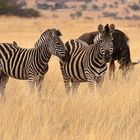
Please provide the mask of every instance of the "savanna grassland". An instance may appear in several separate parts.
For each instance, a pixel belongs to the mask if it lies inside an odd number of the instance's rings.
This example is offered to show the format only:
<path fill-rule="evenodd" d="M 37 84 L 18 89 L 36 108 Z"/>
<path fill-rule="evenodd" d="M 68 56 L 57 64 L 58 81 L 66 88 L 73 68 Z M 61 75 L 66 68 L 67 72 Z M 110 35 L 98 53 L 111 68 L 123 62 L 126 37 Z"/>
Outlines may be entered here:
<path fill-rule="evenodd" d="M 42 98 L 37 98 L 36 93 L 28 94 L 28 86 L 26 81 L 22 81 L 11 79 L 9 80 L 6 91 L 6 100 L 4 101 L 0 100 L 0 140 L 139 140 L 140 138 L 140 65 L 135 66 L 135 69 L 130 73 L 126 79 L 122 79 L 120 72 L 116 69 L 116 76 L 114 80 L 108 80 L 108 71 L 102 88 L 100 93 L 95 92 L 92 95 L 89 91 L 86 83 L 80 86 L 78 92 L 75 96 L 67 96 L 64 91 L 63 82 L 59 67 L 58 58 L 53 56 L 49 63 L 49 70 L 45 77 L 42 92 Z M 97 30 L 98 24 L 114 23 L 117 27 L 126 33 L 130 39 L 130 47 L 132 58 L 132 60 L 136 60 L 140 58 L 140 21 L 116 20 L 106 20 L 108 19 L 90 21 L 86 20 L 75 20 L 65 19 L 67 20 L 41 18 L 35 19 L 29 19 L 10 17 L 0 17 L 0 42 L 11 42 L 16 41 L 20 47 L 27 48 L 33 47 L 35 42 L 46 29 L 53 27 L 59 28 L 63 35 L 62 38 L 64 42 L 72 38 L 76 38 L 83 33 L 86 32 Z"/>

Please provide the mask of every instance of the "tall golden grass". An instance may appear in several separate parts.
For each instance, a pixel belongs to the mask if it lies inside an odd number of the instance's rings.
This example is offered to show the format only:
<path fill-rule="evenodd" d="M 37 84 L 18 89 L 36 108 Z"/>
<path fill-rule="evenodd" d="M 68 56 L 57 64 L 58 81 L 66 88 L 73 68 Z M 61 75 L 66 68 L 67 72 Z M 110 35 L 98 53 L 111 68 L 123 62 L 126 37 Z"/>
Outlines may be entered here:
<path fill-rule="evenodd" d="M 126 79 L 122 79 L 120 72 L 116 69 L 116 76 L 114 80 L 108 80 L 108 73 L 100 93 L 96 92 L 92 94 L 89 92 L 87 83 L 81 84 L 76 95 L 72 96 L 67 96 L 64 91 L 63 81 L 59 67 L 58 57 L 52 57 L 49 63 L 49 70 L 45 77 L 41 99 L 34 93 L 28 93 L 28 82 L 11 79 L 8 83 L 6 90 L 6 101 L 0 100 L 0 140 L 139 140 L 140 138 L 140 65 L 135 66 L 135 69 L 130 73 Z M 88 21 L 80 20 L 74 21 L 66 20 L 48 20 L 43 18 L 37 19 L 21 19 L 13 17 L 7 18 L 1 16 L 0 29 L 1 32 L 0 37 L 0 42 L 12 42 L 13 40 L 17 41 L 19 46 L 28 48 L 32 47 L 39 37 L 42 32 L 51 27 L 59 27 L 63 34 L 62 39 L 65 41 L 71 38 L 75 38 L 85 32 L 96 30 L 98 24 L 115 23 L 116 26 L 128 34 L 130 41 L 132 55 L 132 59 L 136 59 L 139 58 L 139 47 L 140 43 L 139 34 L 139 30 L 140 22 L 137 23 L 132 21 L 114 21 L 106 20 Z"/>

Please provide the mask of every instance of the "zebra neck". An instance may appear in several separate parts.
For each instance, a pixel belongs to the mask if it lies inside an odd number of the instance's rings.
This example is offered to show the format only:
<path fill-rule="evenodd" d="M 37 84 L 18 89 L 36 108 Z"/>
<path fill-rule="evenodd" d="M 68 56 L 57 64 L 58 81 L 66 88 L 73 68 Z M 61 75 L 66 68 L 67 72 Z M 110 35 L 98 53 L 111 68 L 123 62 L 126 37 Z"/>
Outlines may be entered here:
<path fill-rule="evenodd" d="M 51 54 L 48 49 L 49 48 L 45 46 L 41 48 L 40 51 L 41 52 L 42 52 L 40 56 L 41 58 L 45 58 L 43 59 L 46 60 L 47 64 L 50 59 L 51 55 Z M 44 60 L 44 62 L 45 62 L 45 61 Z"/>
<path fill-rule="evenodd" d="M 36 45 L 35 47 L 38 55 L 38 59 L 40 62 L 45 64 L 46 62 L 47 64 L 50 59 L 51 55 L 51 54 L 48 49 L 48 45 L 47 44 L 43 44 L 39 46 Z"/>
<path fill-rule="evenodd" d="M 94 63 L 98 64 L 100 66 L 104 65 L 105 63 L 103 60 L 103 54 L 101 54 L 100 50 L 100 46 L 96 44 L 95 44 L 92 54 L 93 59 Z"/>

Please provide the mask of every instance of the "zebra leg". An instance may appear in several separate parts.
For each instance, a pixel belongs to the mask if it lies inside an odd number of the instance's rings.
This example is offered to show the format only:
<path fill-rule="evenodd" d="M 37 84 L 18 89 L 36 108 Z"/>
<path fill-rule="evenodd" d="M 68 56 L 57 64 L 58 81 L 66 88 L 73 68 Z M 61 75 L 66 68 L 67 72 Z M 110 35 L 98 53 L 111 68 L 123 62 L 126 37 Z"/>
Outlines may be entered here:
<path fill-rule="evenodd" d="M 31 77 L 27 80 L 30 80 L 28 81 L 29 83 L 29 93 L 35 93 L 35 79 Z"/>
<path fill-rule="evenodd" d="M 64 82 L 65 90 L 66 94 L 69 94 L 70 90 L 70 78 L 69 78 L 64 70 L 64 62 L 60 62 L 60 67 L 63 78 Z"/>
<path fill-rule="evenodd" d="M 104 78 L 102 77 L 103 78 L 98 78 L 96 81 L 96 86 L 97 92 L 101 93 L 99 92 L 101 92 L 101 88 L 103 84 Z"/>
<path fill-rule="evenodd" d="M 9 76 L 5 75 L 2 71 L 0 74 L 0 95 L 3 96 L 5 91 L 6 85 L 9 79 Z"/>
<path fill-rule="evenodd" d="M 65 78 L 64 80 L 65 90 L 66 94 L 69 94 L 70 90 L 70 79 L 69 78 Z"/>
<path fill-rule="evenodd" d="M 42 84 L 44 79 L 44 75 L 43 77 L 41 77 L 37 80 L 36 84 L 37 92 L 40 96 L 40 94 L 42 88 Z"/>
<path fill-rule="evenodd" d="M 109 78 L 110 80 L 113 76 L 113 80 L 115 76 L 115 64 L 113 60 L 112 60 L 109 65 Z"/>
<path fill-rule="evenodd" d="M 89 83 L 88 81 L 88 85 L 89 87 L 90 93 L 93 93 L 95 89 L 95 81 L 90 81 Z"/>
<path fill-rule="evenodd" d="M 74 81 L 72 81 L 72 87 L 71 85 L 72 90 L 72 94 L 76 94 L 76 93 L 78 89 L 79 84 L 80 86 L 80 82 Z"/>

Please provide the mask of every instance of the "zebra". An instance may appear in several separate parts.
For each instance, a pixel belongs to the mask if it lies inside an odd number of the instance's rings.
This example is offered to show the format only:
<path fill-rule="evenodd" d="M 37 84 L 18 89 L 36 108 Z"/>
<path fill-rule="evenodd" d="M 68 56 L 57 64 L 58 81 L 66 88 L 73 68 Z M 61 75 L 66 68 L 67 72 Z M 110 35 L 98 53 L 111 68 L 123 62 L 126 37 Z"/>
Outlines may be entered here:
<path fill-rule="evenodd" d="M 3 96 L 9 77 L 10 77 L 22 80 L 28 80 L 29 86 L 30 91 L 34 91 L 35 87 L 37 88 L 37 91 L 40 91 L 44 77 L 44 76 L 48 70 L 48 63 L 50 59 L 52 54 L 57 56 L 64 61 L 66 61 L 67 60 L 69 55 L 64 44 L 60 38 L 61 34 L 60 30 L 54 28 L 48 29 L 43 33 L 42 33 L 38 41 L 35 43 L 34 48 L 19 48 L 17 44 L 14 40 L 13 44 L 7 43 L 0 43 L 0 92 L 2 96 Z"/>
<path fill-rule="evenodd" d="M 68 41 L 67 41 L 65 45 L 68 51 L 70 56 L 68 61 L 66 62 L 65 62 L 62 60 L 58 61 L 60 62 L 60 67 L 64 82 L 65 86 L 66 93 L 69 93 L 71 88 L 73 93 L 73 94 L 77 92 L 78 86 L 79 86 L 81 82 L 88 82 L 89 84 L 90 89 L 93 90 L 94 88 L 94 84 L 96 81 L 97 87 L 98 88 L 102 84 L 105 73 L 107 69 L 107 67 L 106 63 L 110 61 L 111 60 L 111 56 L 113 52 L 113 45 L 112 41 L 113 41 L 112 33 L 114 32 L 115 28 L 114 24 L 112 24 L 111 23 L 110 28 L 108 24 L 104 27 L 100 24 L 98 27 L 98 33 L 95 39 L 95 40 L 94 44 L 90 45 L 89 44 L 88 48 L 86 43 L 81 41 L 81 40 L 76 39 L 72 39 Z M 72 83 L 71 87 L 70 86 L 70 82 Z"/>
<path fill-rule="evenodd" d="M 133 69 L 134 67 L 134 65 L 139 64 L 139 60 L 135 62 L 134 63 L 131 59 L 131 54 L 129 44 L 128 45 L 129 40 L 128 36 L 122 31 L 118 29 L 115 29 L 115 30 L 112 35 L 113 37 L 113 50 L 114 50 L 112 55 L 112 59 L 109 63 L 109 79 L 111 79 L 115 77 L 115 61 L 117 60 L 119 64 L 119 68 L 122 72 L 123 76 L 125 76 L 128 72 L 129 71 Z M 98 34 L 98 31 L 94 31 L 92 32 L 85 33 L 81 35 L 78 38 L 76 38 L 85 42 L 89 45 L 94 43 L 94 39 L 97 34 Z"/>

